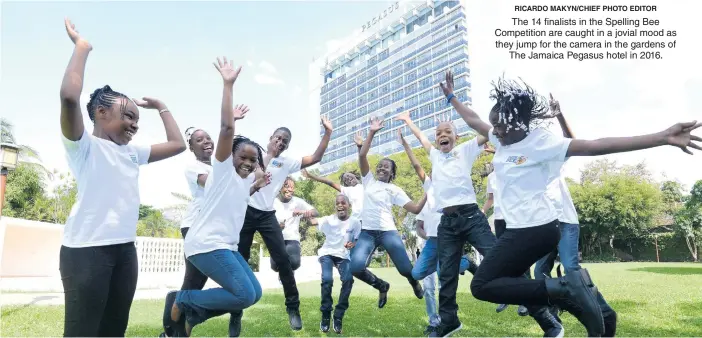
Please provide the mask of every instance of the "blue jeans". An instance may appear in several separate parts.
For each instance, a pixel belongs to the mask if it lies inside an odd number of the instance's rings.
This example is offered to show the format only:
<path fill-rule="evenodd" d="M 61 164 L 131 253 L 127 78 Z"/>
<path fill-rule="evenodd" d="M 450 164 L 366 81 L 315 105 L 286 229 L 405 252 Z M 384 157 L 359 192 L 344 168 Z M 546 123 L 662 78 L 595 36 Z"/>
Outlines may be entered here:
<path fill-rule="evenodd" d="M 429 318 L 429 325 L 437 327 L 440 322 L 440 318 L 437 311 L 437 305 L 435 296 L 436 282 L 436 271 L 439 271 L 438 253 L 437 249 L 438 245 L 438 241 L 437 237 L 429 237 L 425 243 L 424 247 L 419 256 L 412 270 L 412 275 L 415 280 L 423 280 L 424 292 L 424 296 L 427 314 Z M 461 258 L 459 274 L 465 272 L 470 267 L 470 261 L 466 254 Z"/>
<path fill-rule="evenodd" d="M 187 258 L 197 269 L 222 287 L 203 290 L 182 290 L 177 293 L 176 300 L 177 305 L 185 315 L 187 321 L 193 326 L 201 323 L 210 318 L 220 315 L 224 312 L 237 312 L 249 307 L 260 300 L 262 293 L 261 287 L 253 272 L 240 253 L 223 249 L 191 256 Z"/>
<path fill-rule="evenodd" d="M 327 255 L 319 257 L 319 261 L 322 269 L 321 281 L 321 304 L 320 311 L 324 313 L 331 313 L 333 302 L 332 296 L 333 278 L 333 268 L 336 267 L 339 273 L 342 285 L 338 301 L 334 313 L 334 318 L 343 318 L 345 312 L 349 306 L 349 298 L 352 288 L 354 280 L 350 268 L 350 260 L 344 259 L 334 256 Z"/>
<path fill-rule="evenodd" d="M 369 284 L 377 289 L 381 290 L 385 282 L 381 281 L 367 270 L 370 259 L 377 247 L 382 246 L 387 252 L 400 274 L 408 279 L 408 280 L 413 287 L 418 283 L 412 276 L 412 265 L 406 251 L 400 235 L 396 230 L 387 231 L 369 230 L 363 229 L 360 233 L 359 237 L 355 246 L 351 253 L 351 271 L 355 277 Z"/>
<path fill-rule="evenodd" d="M 456 296 L 461 259 L 464 244 L 468 242 L 482 255 L 487 258 L 496 243 L 496 237 L 492 232 L 486 217 L 476 204 L 458 206 L 450 212 L 444 211 L 438 229 L 439 266 L 440 264 L 439 277 L 440 288 L 439 293 L 439 311 L 442 323 L 449 325 L 458 322 Z"/>
<path fill-rule="evenodd" d="M 544 279 L 551 276 L 551 272 L 554 266 L 556 257 L 560 255 L 560 261 L 566 274 L 573 270 L 580 269 L 578 250 L 579 244 L 580 225 L 560 222 L 559 227 L 561 236 L 557 248 L 552 251 L 535 263 L 534 279 Z M 600 307 L 604 313 L 614 310 L 610 307 L 599 291 L 597 297 Z"/>

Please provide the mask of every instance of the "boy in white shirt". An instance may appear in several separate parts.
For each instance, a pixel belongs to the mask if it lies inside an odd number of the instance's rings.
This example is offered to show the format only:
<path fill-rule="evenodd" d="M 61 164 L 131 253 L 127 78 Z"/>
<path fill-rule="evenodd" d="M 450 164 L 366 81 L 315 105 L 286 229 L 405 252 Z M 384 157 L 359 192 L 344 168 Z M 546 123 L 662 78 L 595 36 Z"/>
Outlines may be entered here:
<path fill-rule="evenodd" d="M 440 85 L 448 100 L 470 127 L 484 137 L 489 137 L 496 149 L 493 161 L 497 178 L 497 201 L 505 218 L 507 229 L 497 242 L 491 254 L 486 256 L 471 283 L 472 295 L 478 299 L 500 304 L 534 304 L 528 307 L 531 313 L 544 311 L 548 305 L 555 305 L 572 314 L 585 326 L 589 336 L 598 337 L 603 335 L 605 330 L 602 313 L 596 298 L 597 290 L 586 269 L 576 269 L 563 277 L 534 280 L 524 278 L 520 275 L 533 264 L 557 247 L 560 237 L 558 214 L 552 202 L 546 195 L 547 186 L 551 172 L 550 162 L 562 162 L 565 158 L 573 156 L 594 156 L 645 149 L 669 144 L 691 154 L 689 148 L 702 149 L 696 142 L 702 141 L 700 137 L 690 134 L 700 126 L 697 122 L 679 123 L 659 133 L 632 137 L 616 137 L 593 140 L 574 140 L 557 137 L 544 128 L 539 128 L 540 123 L 554 116 L 549 111 L 545 98 L 538 95 L 528 85 L 524 88 L 515 82 L 500 79 L 495 83 L 491 96 L 496 102 L 489 115 L 490 124 L 484 122 L 474 111 L 457 100 L 453 92 L 453 76 L 449 70 L 444 81 Z M 557 334 L 555 323 L 552 330 L 544 333 L 562 335 L 562 327 Z"/>
<path fill-rule="evenodd" d="M 295 181 L 289 176 L 285 181 L 278 197 L 274 202 L 274 207 L 276 211 L 276 217 L 281 227 L 285 243 L 286 251 L 289 256 L 290 263 L 293 271 L 299 269 L 301 262 L 301 251 L 299 226 L 302 218 L 307 219 L 320 216 L 317 210 L 301 198 L 293 196 L 295 189 Z M 272 270 L 278 272 L 278 266 L 271 257 L 270 262 Z"/>
<path fill-rule="evenodd" d="M 353 247 L 353 239 L 360 233 L 361 225 L 359 220 L 350 216 L 348 210 L 351 205 L 348 196 L 340 193 L 336 197 L 336 214 L 311 220 L 313 225 L 318 225 L 320 230 L 325 236 L 325 240 L 318 252 L 319 259 L 322 269 L 322 287 L 321 306 L 322 318 L 320 324 L 320 330 L 325 333 L 329 331 L 333 301 L 332 297 L 333 275 L 333 267 L 337 268 L 342 282 L 342 286 L 333 317 L 333 329 L 338 334 L 342 334 L 342 319 L 349 306 L 349 298 L 354 282 L 350 267 L 349 247 Z"/>
<path fill-rule="evenodd" d="M 135 246 L 137 221 L 140 201 L 138 181 L 141 166 L 175 156 L 187 148 L 172 114 L 164 103 L 154 98 L 132 99 L 106 85 L 92 92 L 86 108 L 93 125 L 92 134 L 88 132 L 83 122 L 80 103 L 87 58 L 92 49 L 91 44 L 79 34 L 70 20 L 65 19 L 65 29 L 74 45 L 74 50 L 64 75 L 60 90 L 61 109 L 60 116 L 61 136 L 69 166 L 77 182 L 76 201 L 63 229 L 63 241 L 60 249 L 59 266 L 65 296 L 64 319 L 64 337 L 124 336 L 138 279 L 138 259 Z M 137 131 L 140 113 L 138 107 L 157 110 L 164 124 L 167 142 L 148 146 L 138 146 L 129 144 Z"/>

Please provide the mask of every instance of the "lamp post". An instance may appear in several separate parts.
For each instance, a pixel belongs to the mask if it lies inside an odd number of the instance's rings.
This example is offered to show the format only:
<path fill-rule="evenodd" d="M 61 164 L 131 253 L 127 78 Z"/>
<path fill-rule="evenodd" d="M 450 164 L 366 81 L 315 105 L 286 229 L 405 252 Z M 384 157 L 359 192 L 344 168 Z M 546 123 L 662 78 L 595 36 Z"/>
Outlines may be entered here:
<path fill-rule="evenodd" d="M 19 156 L 19 148 L 17 145 L 9 143 L 0 143 L 0 216 L 2 216 L 2 209 L 4 204 L 6 183 L 7 177 L 8 172 L 15 169 L 17 165 Z"/>

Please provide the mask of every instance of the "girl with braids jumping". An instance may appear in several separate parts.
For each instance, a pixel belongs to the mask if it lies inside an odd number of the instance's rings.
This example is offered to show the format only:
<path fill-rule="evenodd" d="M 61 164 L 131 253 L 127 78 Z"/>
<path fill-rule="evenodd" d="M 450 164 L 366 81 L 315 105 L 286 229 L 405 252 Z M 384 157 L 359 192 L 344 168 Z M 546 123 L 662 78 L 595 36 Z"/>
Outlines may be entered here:
<path fill-rule="evenodd" d="M 60 270 L 65 296 L 65 313 L 64 336 L 81 337 L 97 336 L 108 337 L 124 336 L 137 283 L 138 273 L 138 261 L 135 245 L 137 220 L 140 200 L 138 184 L 139 166 L 174 156 L 185 150 L 185 144 L 175 120 L 165 104 L 154 98 L 132 99 L 105 86 L 94 91 L 87 105 L 88 114 L 94 124 L 92 135 L 85 128 L 80 108 L 80 101 L 87 58 L 92 48 L 91 44 L 81 36 L 69 20 L 65 18 L 65 28 L 75 47 L 64 76 L 60 91 L 61 107 L 60 121 L 63 141 L 69 165 L 78 185 L 76 201 L 66 222 L 60 254 Z M 138 129 L 139 107 L 158 110 L 166 130 L 167 142 L 150 146 L 137 146 L 129 144 Z"/>
<path fill-rule="evenodd" d="M 359 153 L 359 162 L 364 190 L 364 197 L 362 219 L 362 229 L 354 248 L 351 253 L 351 270 L 355 277 L 360 279 L 377 289 L 380 293 L 378 307 L 382 308 L 387 302 L 387 294 L 390 284 L 371 274 L 367 269 L 371 256 L 378 246 L 382 246 L 391 258 L 399 273 L 407 279 L 413 288 L 415 296 L 419 299 L 423 299 L 423 291 L 419 282 L 412 277 L 412 265 L 394 221 L 392 210 L 393 205 L 399 206 L 414 214 L 420 213 L 426 202 L 426 194 L 419 203 L 414 203 L 402 189 L 391 183 L 396 175 L 396 165 L 394 161 L 388 158 L 381 159 L 376 167 L 375 177 L 371 171 L 367 157 L 374 135 L 384 127 L 383 121 L 374 116 L 371 120 L 369 133 Z"/>
<path fill-rule="evenodd" d="M 351 217 L 353 217 L 360 221 L 363 207 L 363 203 L 364 193 L 363 186 L 360 182 L 360 178 L 356 172 L 344 172 L 340 177 L 340 183 L 336 183 L 326 178 L 310 174 L 306 170 L 302 170 L 302 175 L 307 178 L 327 185 L 340 192 L 348 197 L 351 205 L 352 211 Z M 363 138 L 359 130 L 354 137 L 354 141 L 359 151 L 359 153 L 363 143 Z"/>
<path fill-rule="evenodd" d="M 215 66 L 222 76 L 223 82 L 223 93 L 221 111 L 221 127 L 211 171 L 206 181 L 204 198 L 201 209 L 191 226 L 185 241 L 184 250 L 188 260 L 199 270 L 222 287 L 203 290 L 178 290 L 174 301 L 170 300 L 166 302 L 165 308 L 170 310 L 173 323 L 184 323 L 184 325 L 173 325 L 179 336 L 189 336 L 193 327 L 213 317 L 226 312 L 232 312 L 229 328 L 231 336 L 239 336 L 241 327 L 241 311 L 257 302 L 262 294 L 261 287 L 247 261 L 237 251 L 239 237 L 249 196 L 270 182 L 270 177 L 261 171 L 262 150 L 256 143 L 242 136 L 234 136 L 236 121 L 244 118 L 248 108 L 234 110 L 233 105 L 233 86 L 242 68 L 234 68 L 232 63 L 218 58 Z"/>
<path fill-rule="evenodd" d="M 535 279 L 543 279 L 550 276 L 556 257 L 560 254 L 560 261 L 566 273 L 580 269 L 578 254 L 578 249 L 580 230 L 577 211 L 574 205 L 563 172 L 564 164 L 570 158 L 566 157 L 564 162 L 550 162 L 551 174 L 547 188 L 546 194 L 551 200 L 557 211 L 560 234 L 560 240 L 557 247 L 537 262 L 535 266 Z M 617 314 L 607 302 L 598 290 L 596 294 L 597 300 L 602 312 L 604 323 L 604 337 L 612 337 L 616 334 Z M 559 103 L 551 95 L 549 106 L 558 121 L 563 133 L 563 138 L 576 139 L 561 111 Z M 557 308 L 551 307 L 552 314 L 559 320 Z"/>
<path fill-rule="evenodd" d="M 296 285 L 294 273 L 290 262 L 281 228 L 275 214 L 274 201 L 288 176 L 305 168 L 320 162 L 328 145 L 333 130 L 331 122 L 324 116 L 321 120 L 325 133 L 315 153 L 298 159 L 281 156 L 288 147 L 291 137 L 291 131 L 285 127 L 278 128 L 269 139 L 266 156 L 264 158 L 264 165 L 271 178 L 271 184 L 263 188 L 252 196 L 247 209 L 244 224 L 240 234 L 241 238 L 239 251 L 244 258 L 248 260 L 255 232 L 259 232 L 278 270 L 285 297 L 286 310 L 291 328 L 296 331 L 302 330 L 302 321 L 299 310 L 299 293 Z"/>
<path fill-rule="evenodd" d="M 569 156 L 593 156 L 632 151 L 667 145 L 675 146 L 690 154 L 688 147 L 702 150 L 698 143 L 702 138 L 689 134 L 701 125 L 695 122 L 679 123 L 659 133 L 632 137 L 618 137 L 586 140 L 557 137 L 544 128 L 539 128 L 540 123 L 552 117 L 544 98 L 538 95 L 528 86 L 523 87 L 512 81 L 500 79 L 495 83 L 491 98 L 496 101 L 489 115 L 490 124 L 486 123 L 471 109 L 460 103 L 453 92 L 453 76 L 450 71 L 440 85 L 447 99 L 471 128 L 488 139 L 497 147 L 493 161 L 497 180 L 496 200 L 502 211 L 507 228 L 490 253 L 486 255 L 471 283 L 471 293 L 478 299 L 500 304 L 526 304 L 531 313 L 544 310 L 548 305 L 554 305 L 574 315 L 585 327 L 589 336 L 599 337 L 605 333 L 602 312 L 597 301 L 597 290 L 585 268 L 575 268 L 563 277 L 533 280 L 524 278 L 522 274 L 540 259 L 555 249 L 560 239 L 558 212 L 546 193 L 551 173 L 550 162 L 562 162 Z"/>
<path fill-rule="evenodd" d="M 295 182 L 291 177 L 287 177 L 284 182 L 283 187 L 274 202 L 274 206 L 276 213 L 276 217 L 282 230 L 286 251 L 288 255 L 291 267 L 293 271 L 297 270 L 301 264 L 301 251 L 299 226 L 302 218 L 309 219 L 320 216 L 317 210 L 304 200 L 293 195 L 295 191 Z M 276 272 L 279 271 L 276 261 L 270 258 L 271 269 Z"/>

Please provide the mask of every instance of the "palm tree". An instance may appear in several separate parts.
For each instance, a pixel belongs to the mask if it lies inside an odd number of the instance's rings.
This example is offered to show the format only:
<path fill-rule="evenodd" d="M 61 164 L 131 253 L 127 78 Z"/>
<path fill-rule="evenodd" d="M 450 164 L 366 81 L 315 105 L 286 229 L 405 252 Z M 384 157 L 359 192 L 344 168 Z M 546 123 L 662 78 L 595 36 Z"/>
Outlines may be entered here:
<path fill-rule="evenodd" d="M 53 179 L 53 173 L 42 164 L 41 158 L 37 150 L 30 146 L 26 145 L 17 145 L 17 143 L 14 134 L 14 125 L 9 120 L 0 117 L 0 143 L 7 143 L 16 144 L 19 148 L 19 162 L 35 167 L 45 174 L 49 179 Z"/>

